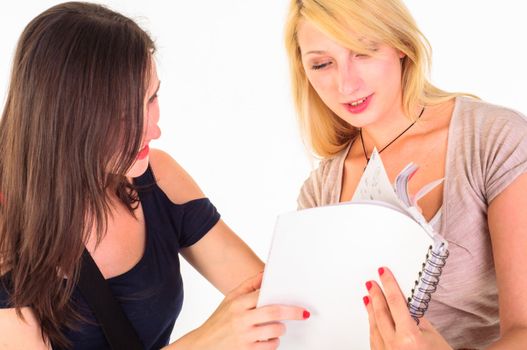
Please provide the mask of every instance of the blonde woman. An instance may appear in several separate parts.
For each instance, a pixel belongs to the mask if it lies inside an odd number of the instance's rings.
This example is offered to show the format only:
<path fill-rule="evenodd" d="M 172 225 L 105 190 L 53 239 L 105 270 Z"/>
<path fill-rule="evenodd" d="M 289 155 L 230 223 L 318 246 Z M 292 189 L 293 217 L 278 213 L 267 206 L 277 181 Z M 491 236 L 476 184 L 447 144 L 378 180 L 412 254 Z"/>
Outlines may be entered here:
<path fill-rule="evenodd" d="M 379 272 L 384 291 L 374 281 L 366 281 L 364 302 L 369 316 L 372 349 L 512 349 L 527 348 L 527 231 L 527 218 L 524 214 L 527 202 L 527 120 L 517 112 L 484 102 L 465 94 L 446 92 L 432 85 L 428 79 L 430 52 L 428 43 L 419 30 L 406 7 L 400 0 L 292 0 L 286 26 L 286 43 L 292 74 L 293 95 L 304 137 L 314 154 L 323 159 L 304 184 L 298 199 L 299 209 L 336 203 L 350 200 L 374 147 L 378 149 L 391 181 L 406 164 L 412 161 L 420 165 L 420 169 L 410 183 L 410 192 L 414 193 L 425 184 L 444 177 L 444 184 L 419 201 L 423 214 L 450 243 L 450 256 L 425 318 L 417 325 L 409 315 L 405 301 L 389 268 L 381 267 Z"/>

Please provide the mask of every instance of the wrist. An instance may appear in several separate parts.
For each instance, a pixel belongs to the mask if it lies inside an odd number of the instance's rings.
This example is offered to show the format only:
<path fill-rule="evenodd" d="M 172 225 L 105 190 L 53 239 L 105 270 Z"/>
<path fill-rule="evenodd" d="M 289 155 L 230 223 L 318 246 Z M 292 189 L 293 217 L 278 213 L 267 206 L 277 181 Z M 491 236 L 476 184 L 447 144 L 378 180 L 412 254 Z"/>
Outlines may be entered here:
<path fill-rule="evenodd" d="M 205 348 L 201 342 L 201 338 L 199 335 L 200 331 L 199 328 L 186 334 L 172 343 L 161 349 L 164 350 L 204 350 Z"/>

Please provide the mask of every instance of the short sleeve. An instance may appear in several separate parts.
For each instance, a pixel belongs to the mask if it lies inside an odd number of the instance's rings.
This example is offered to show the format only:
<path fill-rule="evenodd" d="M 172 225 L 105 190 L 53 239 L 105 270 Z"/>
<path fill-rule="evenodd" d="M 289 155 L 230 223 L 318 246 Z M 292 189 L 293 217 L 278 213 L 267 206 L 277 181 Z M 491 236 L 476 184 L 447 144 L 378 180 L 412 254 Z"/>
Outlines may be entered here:
<path fill-rule="evenodd" d="M 484 150 L 485 167 L 484 169 L 485 193 L 487 203 L 489 203 L 506 188 L 520 175 L 527 172 L 527 119 L 522 115 L 516 112 L 505 109 L 496 110 L 497 116 L 485 123 L 484 137 L 481 138 L 486 143 L 480 147 Z"/>
<path fill-rule="evenodd" d="M 207 197 L 186 202 L 183 206 L 183 212 L 179 242 L 179 247 L 182 248 L 188 247 L 199 241 L 220 219 L 220 215 L 215 207 Z"/>

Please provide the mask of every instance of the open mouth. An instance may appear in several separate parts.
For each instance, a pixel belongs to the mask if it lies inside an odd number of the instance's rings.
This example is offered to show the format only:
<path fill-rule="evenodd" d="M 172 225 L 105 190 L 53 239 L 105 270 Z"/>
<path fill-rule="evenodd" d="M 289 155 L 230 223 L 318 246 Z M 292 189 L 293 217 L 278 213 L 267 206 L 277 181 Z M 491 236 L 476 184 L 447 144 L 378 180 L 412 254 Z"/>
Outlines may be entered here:
<path fill-rule="evenodd" d="M 344 103 L 345 108 L 350 112 L 353 113 L 359 113 L 365 110 L 368 106 L 373 94 L 366 96 L 348 103 Z"/>
<path fill-rule="evenodd" d="M 358 100 L 352 101 L 354 102 L 349 102 L 348 104 L 354 107 L 358 106 L 362 104 L 367 101 L 370 97 L 371 95 L 364 97 Z"/>
<path fill-rule="evenodd" d="M 365 102 L 367 98 L 363 98 L 363 99 L 353 102 L 350 103 L 352 107 L 353 105 L 354 107 L 359 105 Z"/>

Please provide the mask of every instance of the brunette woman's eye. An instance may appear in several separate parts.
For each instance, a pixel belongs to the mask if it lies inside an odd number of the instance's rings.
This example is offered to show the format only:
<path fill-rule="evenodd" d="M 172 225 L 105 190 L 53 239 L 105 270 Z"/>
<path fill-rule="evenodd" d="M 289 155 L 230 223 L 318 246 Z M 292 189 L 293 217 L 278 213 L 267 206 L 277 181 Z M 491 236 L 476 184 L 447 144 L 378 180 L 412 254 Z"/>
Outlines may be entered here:
<path fill-rule="evenodd" d="M 316 64 L 312 65 L 312 69 L 315 70 L 319 70 L 324 68 L 332 64 L 330 63 L 332 62 L 324 62 L 326 63 Z"/>
<path fill-rule="evenodd" d="M 148 102 L 151 103 L 155 101 L 157 99 L 158 95 L 157 93 L 155 94 L 150 98 Z"/>

